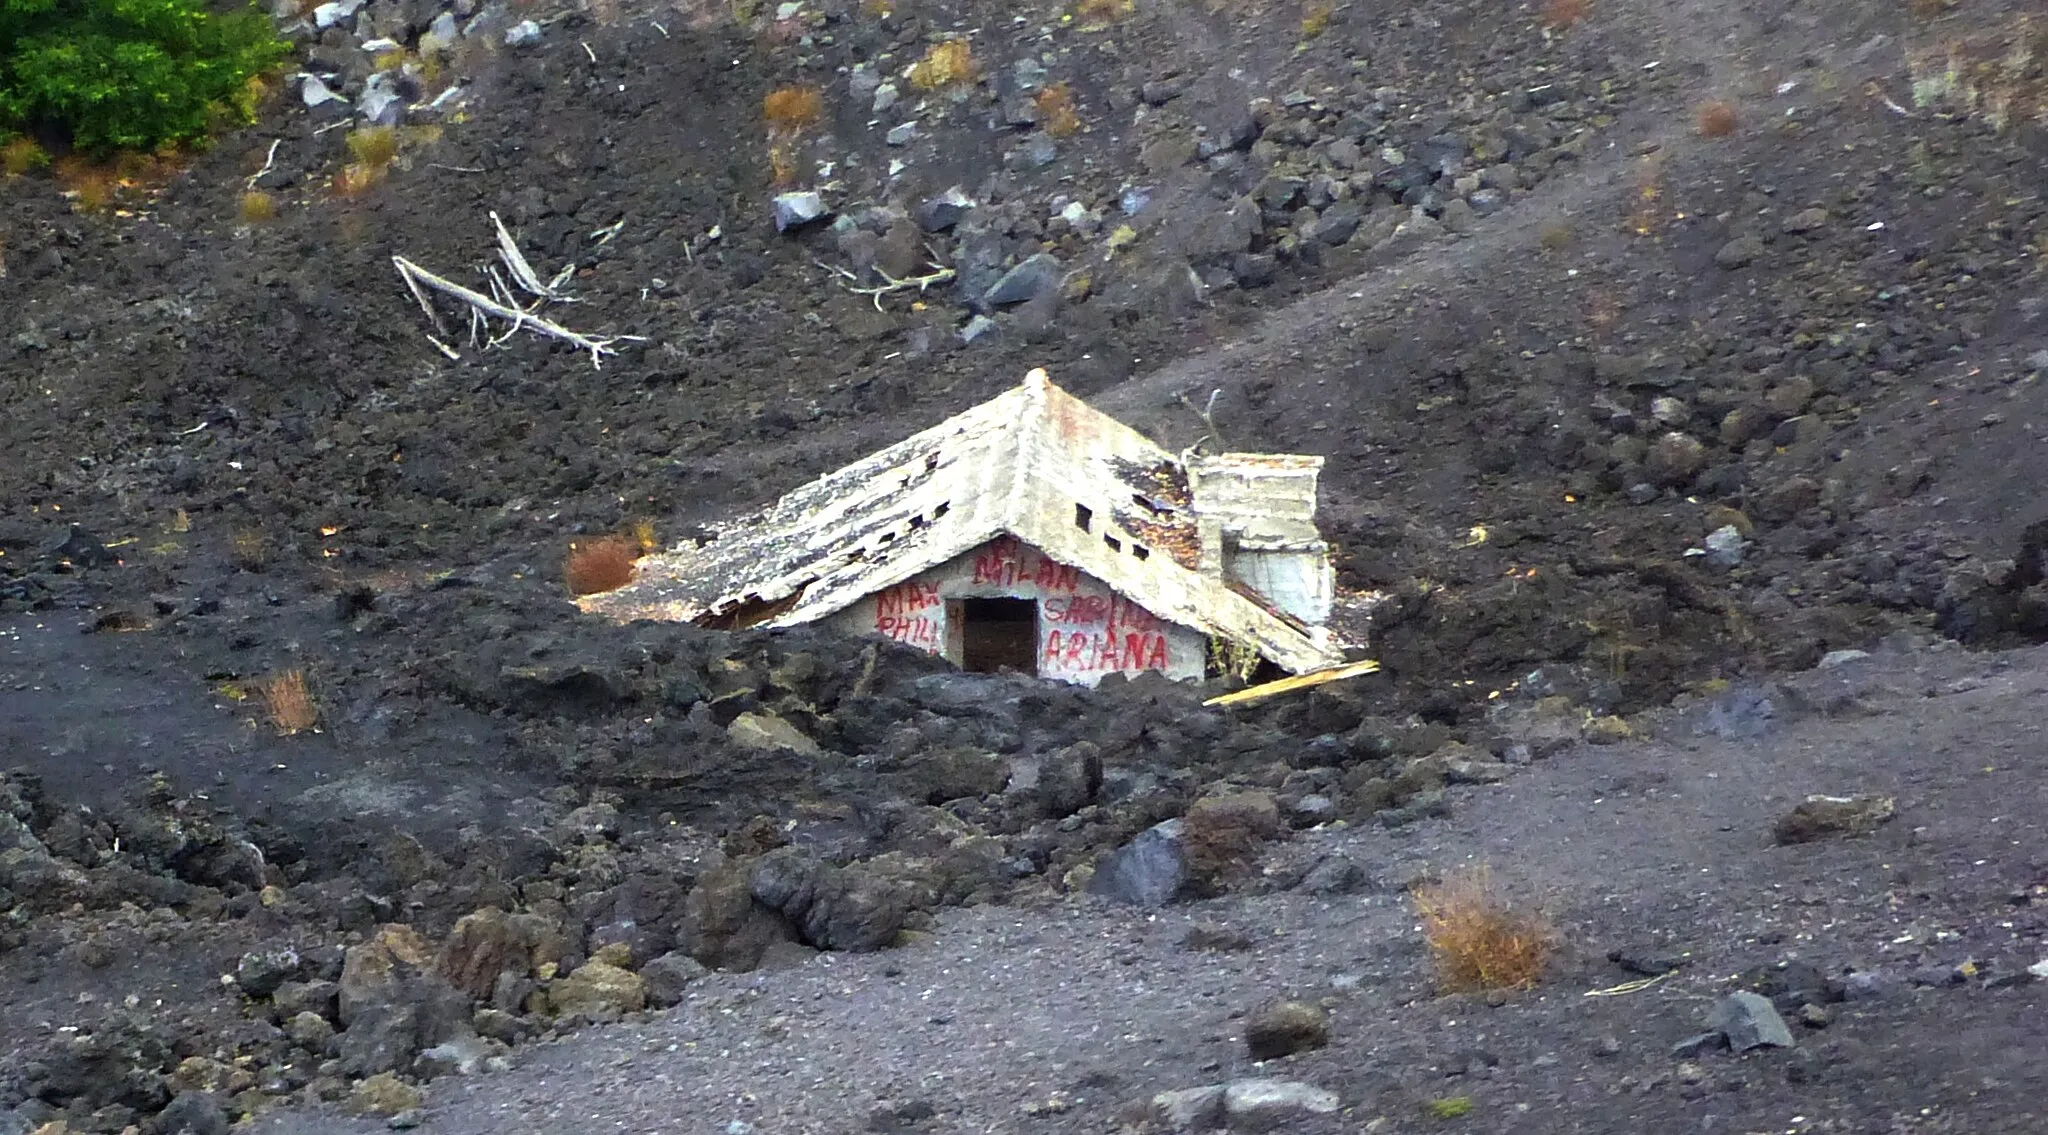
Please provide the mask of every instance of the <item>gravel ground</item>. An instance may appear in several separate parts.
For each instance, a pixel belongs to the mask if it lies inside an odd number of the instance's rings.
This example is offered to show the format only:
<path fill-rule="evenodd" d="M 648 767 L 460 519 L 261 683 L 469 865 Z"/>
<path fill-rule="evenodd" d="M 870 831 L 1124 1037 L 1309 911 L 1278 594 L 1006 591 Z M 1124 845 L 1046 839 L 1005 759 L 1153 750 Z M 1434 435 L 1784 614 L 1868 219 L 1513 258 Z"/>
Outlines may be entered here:
<path fill-rule="evenodd" d="M 1366 1131 L 2036 1131 L 2044 1121 L 2044 981 L 2010 985 L 2048 954 L 2048 840 L 2033 819 L 2048 812 L 2048 752 L 2037 708 L 2048 693 L 2048 650 L 2011 654 L 1905 653 L 1849 662 L 1768 688 L 1769 716 L 1750 715 L 1755 737 L 1719 738 L 1707 727 L 1712 704 L 1669 717 L 1654 741 L 1576 748 L 1463 800 L 1452 818 L 1396 829 L 1312 831 L 1274 851 L 1269 874 L 1340 855 L 1364 869 L 1361 890 L 1338 898 L 1287 892 L 1138 912 L 1078 902 L 1037 910 L 982 908 L 947 913 L 927 940 L 877 955 L 825 955 L 796 969 L 704 978 L 679 1008 L 518 1052 L 514 1071 L 433 1085 L 418 1129 L 455 1135 L 518 1132 L 1115 1131 L 1144 1122 L 1152 1093 L 1253 1076 L 1301 1079 L 1339 1093 L 1342 1113 L 1288 1124 L 1306 1134 Z M 1551 913 L 1564 945 L 1545 983 L 1501 1002 L 1436 994 L 1405 883 L 1476 860 L 1490 864 L 1503 887 Z M 1788 1049 L 1676 1058 L 1671 1047 L 1701 1030 L 1714 1000 L 1772 968 L 1802 961 L 1828 974 L 1887 974 L 1882 995 L 1825 1006 Z M 1770 825 L 1808 792 L 1894 794 L 1900 815 L 1870 838 L 1777 847 Z M 1254 1066 L 1242 1043 L 1246 1014 L 1281 996 L 1323 1002 L 1334 1023 L 1330 1047 Z M 1676 974 L 1632 995 L 1588 997 L 1635 976 L 1607 960 L 1616 949 L 1684 957 Z M 265 1116 L 255 1131 L 314 1135 L 379 1130 L 380 1122 L 285 1110 Z M 1193 928 L 1241 933 L 1243 950 L 1190 948 Z M 1470 1097 L 1469 1116 L 1424 1122 L 1426 1101 Z M 1968 961 L 1978 977 L 1933 976 Z"/>

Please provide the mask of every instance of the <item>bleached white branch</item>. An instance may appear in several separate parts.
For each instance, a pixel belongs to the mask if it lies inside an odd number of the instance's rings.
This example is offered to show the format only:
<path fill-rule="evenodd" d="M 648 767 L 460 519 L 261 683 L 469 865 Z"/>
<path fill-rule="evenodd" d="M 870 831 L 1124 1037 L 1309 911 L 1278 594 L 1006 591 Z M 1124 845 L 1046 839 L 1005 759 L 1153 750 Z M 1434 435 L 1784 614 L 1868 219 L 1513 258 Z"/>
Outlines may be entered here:
<path fill-rule="evenodd" d="M 590 353 L 594 366 L 601 368 L 601 357 L 618 353 L 613 344 L 622 341 L 642 341 L 637 336 L 591 336 L 573 331 L 533 312 L 508 305 L 486 295 L 430 272 L 401 256 L 394 255 L 391 260 L 414 297 L 439 330 L 441 321 L 424 289 L 440 292 L 469 305 L 472 317 L 472 340 L 480 323 L 486 326 L 488 316 L 504 320 L 510 325 L 503 334 L 489 340 L 487 345 L 496 346 L 523 329 L 568 343 Z"/>
<path fill-rule="evenodd" d="M 247 179 L 246 187 L 250 191 L 254 191 L 259 180 L 273 169 L 275 155 L 281 144 L 282 138 L 272 140 L 265 161 L 261 169 Z"/>
<path fill-rule="evenodd" d="M 529 293 L 547 300 L 559 302 L 574 302 L 574 298 L 560 291 L 559 287 L 573 272 L 573 266 L 566 268 L 552 280 L 543 282 L 528 261 L 496 211 L 491 211 L 489 215 L 496 229 L 499 255 L 516 284 Z"/>

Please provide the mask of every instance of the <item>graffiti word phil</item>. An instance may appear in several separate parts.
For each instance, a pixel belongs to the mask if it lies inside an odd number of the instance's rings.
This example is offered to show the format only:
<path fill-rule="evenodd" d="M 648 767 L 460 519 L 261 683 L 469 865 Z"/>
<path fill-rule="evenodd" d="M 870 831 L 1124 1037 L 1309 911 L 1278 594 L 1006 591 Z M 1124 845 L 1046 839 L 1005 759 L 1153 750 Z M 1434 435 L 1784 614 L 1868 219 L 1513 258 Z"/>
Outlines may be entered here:
<path fill-rule="evenodd" d="M 1047 593 L 1072 593 L 1079 587 L 1080 570 L 1044 558 L 1012 538 L 1002 538 L 975 556 L 972 583 L 976 585 L 993 585 L 1008 588 L 1032 583 Z"/>
<path fill-rule="evenodd" d="M 938 619 L 924 613 L 942 606 L 938 584 L 909 581 L 887 589 L 876 596 L 875 631 L 886 638 L 935 653 L 941 649 Z"/>
<path fill-rule="evenodd" d="M 1124 633 L 1054 630 L 1047 635 L 1041 661 L 1041 670 L 1063 672 L 1164 671 L 1170 668 L 1170 654 L 1166 637 L 1158 633 Z"/>

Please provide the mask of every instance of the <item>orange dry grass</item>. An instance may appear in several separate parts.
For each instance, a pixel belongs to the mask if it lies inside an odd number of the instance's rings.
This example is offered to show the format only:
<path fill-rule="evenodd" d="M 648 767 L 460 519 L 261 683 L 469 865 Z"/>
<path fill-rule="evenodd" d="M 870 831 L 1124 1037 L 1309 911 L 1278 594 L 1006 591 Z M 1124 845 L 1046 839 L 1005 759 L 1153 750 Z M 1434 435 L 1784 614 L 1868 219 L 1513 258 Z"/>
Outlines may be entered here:
<path fill-rule="evenodd" d="M 914 86 L 923 90 L 936 90 L 968 85 L 978 81 L 981 73 L 978 62 L 974 59 L 971 46 L 966 39 L 951 39 L 933 46 L 920 61 L 913 66 L 909 77 Z"/>
<path fill-rule="evenodd" d="M 1063 81 L 1043 88 L 1034 99 L 1041 123 L 1046 132 L 1054 137 L 1068 137 L 1079 131 L 1082 125 L 1071 86 Z"/>
<path fill-rule="evenodd" d="M 799 85 L 779 88 L 764 97 L 763 110 L 764 118 L 772 129 L 790 133 L 801 133 L 815 127 L 823 118 L 822 94 L 814 87 Z"/>
<path fill-rule="evenodd" d="M 1735 132 L 1739 122 L 1735 108 L 1725 100 L 1715 100 L 1704 105 L 1698 113 L 1698 128 L 1701 135 L 1711 138 L 1725 137 Z"/>
<path fill-rule="evenodd" d="M 1458 992 L 1532 987 L 1542 975 L 1556 943 L 1550 928 L 1540 917 L 1515 910 L 1494 889 L 1488 872 L 1481 868 L 1457 874 L 1437 883 L 1417 886 L 1412 895 L 1422 918 L 1424 935 L 1445 990 Z"/>
<path fill-rule="evenodd" d="M 572 543 L 565 564 L 565 581 L 572 596 L 581 596 L 611 591 L 625 586 L 633 580 L 635 565 L 642 552 L 641 542 L 631 536 L 611 535 L 584 542 Z"/>
<path fill-rule="evenodd" d="M 21 176 L 48 167 L 51 160 L 49 154 L 31 138 L 23 136 L 12 139 L 0 148 L 0 168 L 9 177 Z"/>
<path fill-rule="evenodd" d="M 1132 0 L 1076 0 L 1074 14 L 1081 24 L 1087 27 L 1100 27 L 1108 25 L 1133 12 L 1136 8 Z"/>
<path fill-rule="evenodd" d="M 1589 9 L 1589 0 L 1546 0 L 1542 12 L 1543 19 L 1549 27 L 1559 30 L 1569 28 L 1584 19 Z"/>
<path fill-rule="evenodd" d="M 292 669 L 267 678 L 260 683 L 259 692 L 272 725 L 281 735 L 288 736 L 313 729 L 318 721 L 318 709 L 303 670 Z"/>

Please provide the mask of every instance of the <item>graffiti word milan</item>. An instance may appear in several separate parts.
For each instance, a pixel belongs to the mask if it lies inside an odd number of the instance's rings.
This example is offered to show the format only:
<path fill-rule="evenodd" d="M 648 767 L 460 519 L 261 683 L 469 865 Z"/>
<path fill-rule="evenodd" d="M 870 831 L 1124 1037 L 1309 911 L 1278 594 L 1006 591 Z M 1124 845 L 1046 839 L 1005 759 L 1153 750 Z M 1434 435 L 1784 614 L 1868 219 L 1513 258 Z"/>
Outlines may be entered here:
<path fill-rule="evenodd" d="M 909 581 L 887 589 L 877 595 L 875 629 L 877 633 L 892 640 L 936 652 L 940 649 L 938 620 L 919 613 L 941 606 L 939 584 Z"/>
<path fill-rule="evenodd" d="M 1080 584 L 1080 569 L 1060 564 L 1042 557 L 1013 538 L 1003 536 L 975 556 L 972 584 L 1013 587 L 1023 584 L 1033 584 L 1048 593 L 1073 593 Z"/>

